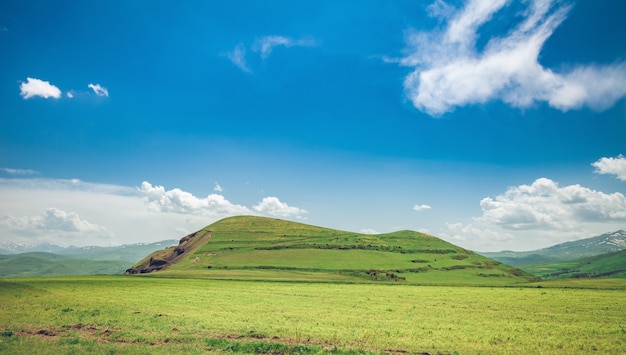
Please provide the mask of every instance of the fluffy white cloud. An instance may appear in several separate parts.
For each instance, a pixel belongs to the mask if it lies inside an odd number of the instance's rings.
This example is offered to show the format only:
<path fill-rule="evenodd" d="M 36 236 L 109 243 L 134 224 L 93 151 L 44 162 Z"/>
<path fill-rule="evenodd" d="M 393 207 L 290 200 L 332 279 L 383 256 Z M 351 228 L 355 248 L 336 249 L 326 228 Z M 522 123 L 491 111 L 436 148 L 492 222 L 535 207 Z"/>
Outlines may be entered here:
<path fill-rule="evenodd" d="M 287 37 L 275 35 L 262 37 L 256 40 L 253 46 L 253 50 L 260 53 L 261 59 L 266 59 L 271 53 L 274 48 L 278 46 L 283 46 L 287 48 L 297 46 L 315 46 L 315 41 L 311 39 L 294 39 Z"/>
<path fill-rule="evenodd" d="M 99 84 L 95 84 L 91 83 L 89 85 L 88 83 L 88 88 L 92 89 L 96 95 L 100 96 L 104 96 L 108 97 L 109 95 L 107 88 L 103 87 Z"/>
<path fill-rule="evenodd" d="M 148 182 L 144 181 L 138 190 L 151 210 L 159 212 L 171 212 L 175 213 L 197 215 L 218 216 L 222 217 L 236 215 L 255 214 L 254 211 L 263 214 L 284 217 L 289 217 L 294 216 L 299 218 L 308 211 L 296 207 L 290 206 L 282 202 L 276 197 L 265 197 L 256 205 L 251 209 L 245 206 L 234 204 L 224 198 L 224 196 L 217 194 L 211 194 L 204 198 L 199 198 L 190 193 L 177 188 L 166 191 L 163 186 L 154 186 Z"/>
<path fill-rule="evenodd" d="M 418 211 L 428 210 L 432 208 L 430 205 L 422 204 L 420 205 L 416 204 L 415 206 L 414 204 L 413 210 Z"/>
<path fill-rule="evenodd" d="M 307 211 L 296 207 L 289 206 L 285 203 L 281 202 L 277 197 L 264 197 L 257 205 L 253 206 L 253 209 L 261 213 L 264 213 L 276 216 L 285 217 L 295 216 L 299 217 L 303 214 L 307 213 Z"/>
<path fill-rule="evenodd" d="M 215 181 L 214 191 L 218 192 L 222 192 L 223 190 L 221 186 L 216 182 Z"/>
<path fill-rule="evenodd" d="M 41 216 L 25 217 L 17 218 L 13 217 L 13 220 L 23 227 L 28 228 L 35 228 L 45 230 L 69 232 L 99 232 L 106 231 L 106 228 L 97 225 L 80 218 L 78 214 L 74 212 L 68 212 L 55 208 L 47 208 Z"/>
<path fill-rule="evenodd" d="M 106 228 L 90 222 L 81 218 L 76 212 L 67 212 L 63 210 L 55 208 L 47 208 L 42 215 L 16 217 L 10 214 L 6 214 L 0 222 L 0 226 L 17 231 L 26 235 L 35 235 L 43 233 L 53 233 L 58 232 L 91 236 L 95 236 L 101 238 L 105 238 L 109 237 L 109 233 Z"/>
<path fill-rule="evenodd" d="M 564 231 L 570 231 L 579 227 L 584 223 L 615 221 L 626 221 L 626 198 L 619 192 L 608 194 L 577 185 L 559 187 L 557 183 L 547 178 L 539 178 L 530 185 L 523 185 L 516 187 L 510 187 L 504 194 L 496 196 L 495 200 L 490 197 L 484 198 L 480 203 L 483 213 L 480 220 L 489 224 L 497 225 L 509 230 L 537 230 L 554 229 Z"/>
<path fill-rule="evenodd" d="M 622 154 L 617 157 L 604 157 L 591 164 L 596 168 L 595 172 L 599 174 L 610 174 L 615 175 L 618 179 L 622 181 L 626 181 L 626 159 Z"/>
<path fill-rule="evenodd" d="M 227 58 L 240 69 L 244 72 L 251 73 L 251 70 L 248 66 L 245 57 L 246 53 L 246 49 L 243 43 L 239 43 L 233 50 L 233 51 L 226 54 Z"/>
<path fill-rule="evenodd" d="M 224 196 L 216 194 L 211 194 L 204 198 L 199 198 L 190 193 L 177 188 L 166 191 L 163 186 L 154 186 L 148 182 L 144 181 L 138 191 L 144 196 L 144 201 L 152 210 L 160 212 L 172 212 L 186 214 L 226 215 L 249 214 L 252 212 L 246 207 L 239 205 L 233 204 L 224 198 Z"/>
<path fill-rule="evenodd" d="M 0 241 L 10 241 L 34 244 L 43 243 L 50 243 L 67 246 L 112 245 L 153 242 L 168 239 L 177 239 L 187 234 L 181 231 L 196 231 L 224 216 L 213 216 L 177 213 L 155 213 L 147 208 L 144 198 L 135 187 L 92 183 L 74 179 L 63 180 L 40 178 L 34 179 L 16 178 L 0 179 Z M 74 230 L 70 232 L 61 229 Z"/>
<path fill-rule="evenodd" d="M 24 99 L 28 99 L 37 96 L 42 97 L 47 99 L 51 97 L 57 99 L 61 97 L 61 90 L 57 87 L 53 85 L 48 81 L 44 81 L 39 79 L 33 78 L 28 77 L 26 82 L 22 82 L 20 86 L 20 94 Z"/>
<path fill-rule="evenodd" d="M 492 16 L 510 2 L 505 0 L 471 0 L 461 9 L 457 10 L 439 0 L 429 7 L 431 15 L 441 17 L 446 23 L 443 29 L 430 32 L 413 32 L 408 34 L 406 55 L 398 61 L 403 65 L 416 68 L 405 78 L 404 85 L 406 93 L 416 108 L 435 116 L 451 111 L 458 106 L 485 103 L 492 100 L 501 100 L 515 107 L 527 107 L 537 102 L 546 102 L 552 107 L 565 111 L 587 106 L 595 110 L 605 110 L 626 94 L 626 62 L 603 66 L 574 66 L 568 71 L 557 73 L 541 65 L 538 60 L 543 45 L 557 27 L 566 19 L 570 7 L 557 0 L 528 0 L 523 20 L 501 37 L 492 37 L 480 52 L 476 47 L 479 27 L 490 21 Z"/>

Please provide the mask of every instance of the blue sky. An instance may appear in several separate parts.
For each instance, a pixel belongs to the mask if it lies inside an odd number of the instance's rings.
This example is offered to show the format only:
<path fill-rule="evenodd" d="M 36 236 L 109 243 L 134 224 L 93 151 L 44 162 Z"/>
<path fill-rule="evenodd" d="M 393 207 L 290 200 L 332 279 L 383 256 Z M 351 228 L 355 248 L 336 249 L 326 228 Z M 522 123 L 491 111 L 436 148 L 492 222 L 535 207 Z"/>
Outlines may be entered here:
<path fill-rule="evenodd" d="M 241 214 L 258 214 L 345 230 L 381 233 L 404 229 L 424 231 L 473 250 L 527 250 L 626 228 L 626 45 L 624 41 L 626 4 L 622 1 L 397 1 L 345 1 L 282 1 L 128 1 L 3 1 L 0 5 L 0 135 L 0 241 L 49 242 L 66 245 L 108 245 L 179 238 L 221 218 Z"/>

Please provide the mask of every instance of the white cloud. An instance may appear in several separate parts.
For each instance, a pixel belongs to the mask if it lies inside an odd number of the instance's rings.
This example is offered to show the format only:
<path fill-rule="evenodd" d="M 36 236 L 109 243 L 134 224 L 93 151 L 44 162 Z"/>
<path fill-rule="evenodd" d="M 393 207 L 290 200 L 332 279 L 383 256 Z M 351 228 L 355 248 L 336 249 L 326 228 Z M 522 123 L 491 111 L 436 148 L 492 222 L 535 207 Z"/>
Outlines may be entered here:
<path fill-rule="evenodd" d="M 26 230 L 32 230 L 34 229 L 52 231 L 73 232 L 91 233 L 92 232 L 106 232 L 106 228 L 97 225 L 80 218 L 78 214 L 74 212 L 67 212 L 53 207 L 46 209 L 42 215 L 34 216 L 15 217 L 10 214 L 6 215 L 2 222 L 4 225 L 13 229 Z"/>
<path fill-rule="evenodd" d="M 430 205 L 422 204 L 420 205 L 416 204 L 415 206 L 414 204 L 413 210 L 418 211 L 428 210 L 432 208 Z"/>
<path fill-rule="evenodd" d="M 71 99 L 72 98 L 74 98 L 74 94 L 72 92 L 68 92 L 67 91 L 66 96 Z"/>
<path fill-rule="evenodd" d="M 477 240 L 482 242 L 480 243 L 491 242 L 499 242 L 508 241 L 514 239 L 514 237 L 511 233 L 495 231 L 488 228 L 481 229 L 470 224 L 456 223 L 446 223 L 447 231 L 443 233 L 442 238 L 458 241 L 464 241 Z"/>
<path fill-rule="evenodd" d="M 602 174 L 610 174 L 615 175 L 618 179 L 622 181 L 626 181 L 626 159 L 622 154 L 617 157 L 604 157 L 591 164 L 596 168 L 595 173 Z"/>
<path fill-rule="evenodd" d="M 539 102 L 546 102 L 552 107 L 565 111 L 587 106 L 595 110 L 605 110 L 626 95 L 626 62 L 603 66 L 574 66 L 571 70 L 558 73 L 541 65 L 538 60 L 543 45 L 557 27 L 566 19 L 570 7 L 556 0 L 528 0 L 523 20 L 501 37 L 492 36 L 480 53 L 476 47 L 479 27 L 490 21 L 492 16 L 510 2 L 505 0 L 471 0 L 461 9 L 457 10 L 438 0 L 429 9 L 432 15 L 442 17 L 446 24 L 443 29 L 430 32 L 412 32 L 407 35 L 406 56 L 396 61 L 416 69 L 405 78 L 404 86 L 406 93 L 416 108 L 435 116 L 452 111 L 455 107 L 471 104 L 479 104 L 498 99 L 514 107 L 527 107 Z"/>
<path fill-rule="evenodd" d="M 271 35 L 260 38 L 256 40 L 253 46 L 253 50 L 260 53 L 261 59 L 266 59 L 271 53 L 275 47 L 279 46 L 283 46 L 287 48 L 298 46 L 315 46 L 316 44 L 314 40 L 310 39 L 297 39 L 297 40 L 287 37 L 275 35 Z"/>
<path fill-rule="evenodd" d="M 0 168 L 0 171 L 2 171 L 10 175 L 22 176 L 27 175 L 37 175 L 38 173 L 37 171 L 29 169 L 22 169 L 4 168 Z"/>
<path fill-rule="evenodd" d="M 51 97 L 57 99 L 61 98 L 61 90 L 57 87 L 53 85 L 48 81 L 44 81 L 39 79 L 33 78 L 28 77 L 26 82 L 22 82 L 20 86 L 20 94 L 24 99 L 28 99 L 37 96 L 42 97 L 47 99 Z"/>
<path fill-rule="evenodd" d="M 104 96 L 108 97 L 109 95 L 107 88 L 103 87 L 99 84 L 95 84 L 91 83 L 87 85 L 87 86 L 93 90 L 96 95 L 100 96 Z"/>
<path fill-rule="evenodd" d="M 39 239 L 38 238 L 62 235 L 67 240 L 71 240 L 73 245 L 77 239 L 79 243 L 83 240 L 111 239 L 110 233 L 106 228 L 90 222 L 82 218 L 76 212 L 68 212 L 54 207 L 48 208 L 40 215 L 16 217 L 8 213 L 0 220 L 0 229 L 10 230 L 27 237 Z"/>
<path fill-rule="evenodd" d="M 503 194 L 497 196 L 494 200 L 490 197 L 485 198 L 479 202 L 484 214 L 478 220 L 510 230 L 550 230 L 570 231 L 578 228 L 585 223 L 592 223 L 616 221 L 626 221 L 626 198 L 619 192 L 608 194 L 577 185 L 559 187 L 557 183 L 547 178 L 539 178 L 530 185 L 523 185 L 516 187 L 511 187 Z"/>
<path fill-rule="evenodd" d="M 298 216 L 307 213 L 307 211 L 296 207 L 289 206 L 285 203 L 281 202 L 277 197 L 264 197 L 257 205 L 253 206 L 253 209 L 259 212 L 281 217 Z"/>
<path fill-rule="evenodd" d="M 261 37 L 255 40 L 251 47 L 251 50 L 258 53 L 263 60 L 267 59 L 276 47 L 281 46 L 287 48 L 298 46 L 304 46 L 308 47 L 317 45 L 315 40 L 309 38 L 295 39 L 288 37 L 275 35 Z M 243 43 L 239 43 L 231 52 L 226 53 L 227 58 L 240 69 L 244 72 L 248 73 L 252 73 L 252 71 L 246 60 L 246 47 Z"/>
<path fill-rule="evenodd" d="M 0 241 L 11 241 L 35 244 L 42 243 L 52 243 L 65 246 L 72 245 L 78 246 L 99 245 L 105 246 L 132 243 L 143 243 L 180 238 L 187 234 L 180 231 L 196 231 L 220 218 L 211 216 L 175 213 L 155 213 L 146 207 L 143 197 L 135 187 L 92 183 L 74 179 L 54 179 L 0 178 Z M 64 230 L 75 230 L 69 233 Z"/>
<path fill-rule="evenodd" d="M 360 230 L 360 233 L 365 234 L 379 234 L 379 232 L 373 229 L 369 228 L 365 228 Z"/>
<path fill-rule="evenodd" d="M 251 69 L 248 66 L 245 58 L 246 54 L 246 49 L 243 43 L 239 43 L 233 50 L 233 51 L 226 54 L 227 58 L 231 60 L 238 68 L 247 73 L 251 73 Z"/>
<path fill-rule="evenodd" d="M 211 194 L 204 198 L 199 198 L 190 193 L 177 188 L 166 191 L 163 186 L 154 186 L 148 182 L 144 181 L 138 191 L 144 196 L 144 201 L 152 210 L 160 212 L 171 212 L 185 214 L 212 215 L 227 215 L 250 214 L 251 212 L 247 207 L 240 205 L 233 204 L 224 198 L 224 196 L 216 194 Z"/>
<path fill-rule="evenodd" d="M 214 191 L 218 192 L 222 192 L 223 190 L 221 186 L 216 182 L 215 181 Z"/>

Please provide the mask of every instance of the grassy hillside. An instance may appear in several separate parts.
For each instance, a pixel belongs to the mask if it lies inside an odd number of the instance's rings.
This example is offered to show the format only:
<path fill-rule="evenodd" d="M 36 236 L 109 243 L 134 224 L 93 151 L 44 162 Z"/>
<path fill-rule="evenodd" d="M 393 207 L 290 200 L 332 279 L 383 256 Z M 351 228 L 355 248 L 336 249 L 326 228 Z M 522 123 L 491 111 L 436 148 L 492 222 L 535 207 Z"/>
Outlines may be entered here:
<path fill-rule="evenodd" d="M 599 236 L 559 244 L 546 248 L 536 250 L 520 252 L 511 251 L 491 252 L 482 252 L 481 255 L 494 259 L 506 264 L 524 268 L 534 265 L 554 263 L 573 260 L 605 254 L 611 253 L 626 249 L 626 230 L 619 230 L 617 231 L 603 234 Z"/>
<path fill-rule="evenodd" d="M 626 277 L 626 250 L 621 251 L 572 261 L 535 265 L 527 267 L 526 270 L 545 279 L 560 278 L 588 278 L 619 277 Z"/>
<path fill-rule="evenodd" d="M 178 241 L 167 240 L 148 244 L 131 244 L 113 247 L 107 247 L 57 248 L 57 253 L 41 252 L 30 252 L 6 255 L 0 255 L 0 277 L 54 276 L 71 275 L 116 274 L 122 273 L 147 254 Z"/>
<path fill-rule="evenodd" d="M 71 257 L 49 253 L 35 252 L 11 255 L 0 255 L 0 277 L 52 276 L 71 275 L 112 274 L 122 274 L 133 262 L 118 260 L 97 260 L 79 259 Z"/>
<path fill-rule="evenodd" d="M 330 229 L 276 219 L 247 216 L 225 218 L 195 233 L 204 236 L 211 234 L 208 241 L 191 249 L 185 248 L 186 256 L 155 276 L 198 277 L 220 279 L 290 280 L 309 281 L 358 282 L 395 282 L 431 284 L 507 284 L 530 281 L 533 276 L 513 267 L 507 266 L 429 235 L 412 231 L 402 231 L 386 234 L 370 235 Z M 157 261 L 174 253 L 174 248 L 167 251 L 157 252 L 143 261 Z"/>

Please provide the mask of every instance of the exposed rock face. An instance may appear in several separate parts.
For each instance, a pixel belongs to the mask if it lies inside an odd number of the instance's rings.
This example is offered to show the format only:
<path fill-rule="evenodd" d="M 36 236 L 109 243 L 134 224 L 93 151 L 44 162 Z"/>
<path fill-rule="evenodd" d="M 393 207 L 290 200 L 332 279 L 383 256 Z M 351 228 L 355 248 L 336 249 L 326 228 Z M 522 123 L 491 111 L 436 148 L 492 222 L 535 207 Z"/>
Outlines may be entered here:
<path fill-rule="evenodd" d="M 125 274 L 140 274 L 154 272 L 166 269 L 175 264 L 194 251 L 200 246 L 205 244 L 211 239 L 211 231 L 207 230 L 200 230 L 200 231 L 193 233 L 182 238 L 177 246 L 154 252 L 147 258 L 130 268 L 126 270 Z"/>

